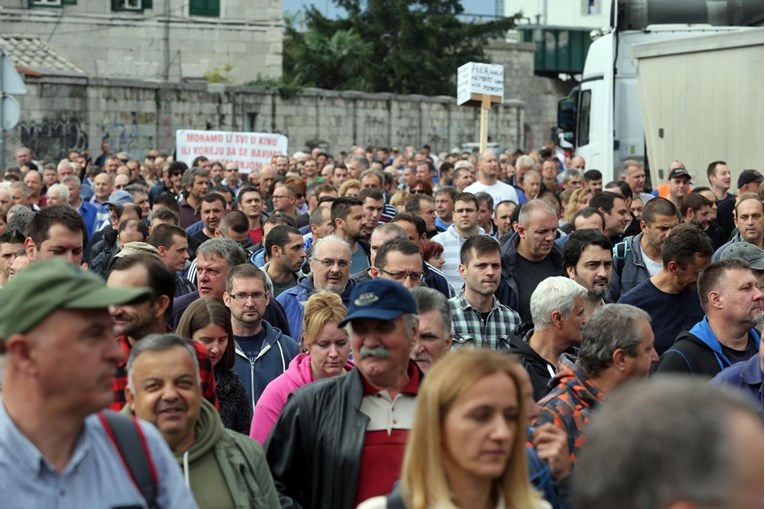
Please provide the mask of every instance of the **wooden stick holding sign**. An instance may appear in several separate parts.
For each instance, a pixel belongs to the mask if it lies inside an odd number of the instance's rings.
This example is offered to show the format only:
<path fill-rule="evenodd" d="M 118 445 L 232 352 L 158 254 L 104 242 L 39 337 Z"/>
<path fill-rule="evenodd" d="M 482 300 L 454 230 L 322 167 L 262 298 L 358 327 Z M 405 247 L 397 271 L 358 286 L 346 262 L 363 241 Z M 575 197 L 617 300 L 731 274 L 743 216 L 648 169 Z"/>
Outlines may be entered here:
<path fill-rule="evenodd" d="M 504 67 L 501 65 L 470 62 L 458 68 L 458 80 L 457 95 L 458 105 L 480 106 L 481 110 L 480 117 L 479 142 L 480 152 L 485 151 L 488 140 L 488 115 L 492 104 L 498 104 L 503 101 L 504 89 Z"/>

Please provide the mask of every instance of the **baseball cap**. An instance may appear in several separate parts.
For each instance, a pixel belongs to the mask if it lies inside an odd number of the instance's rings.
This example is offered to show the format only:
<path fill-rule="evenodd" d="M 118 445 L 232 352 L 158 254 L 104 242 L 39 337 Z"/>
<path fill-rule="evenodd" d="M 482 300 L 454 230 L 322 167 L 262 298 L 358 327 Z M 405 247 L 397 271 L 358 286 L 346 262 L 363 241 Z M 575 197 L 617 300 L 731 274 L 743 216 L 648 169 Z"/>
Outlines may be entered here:
<path fill-rule="evenodd" d="M 350 304 L 346 318 L 339 323 L 337 327 L 341 327 L 353 320 L 363 318 L 370 318 L 384 320 L 393 320 L 404 314 L 417 314 L 417 309 L 414 299 L 408 290 L 401 284 L 392 280 L 378 278 L 364 281 L 356 286 L 350 295 Z"/>
<path fill-rule="evenodd" d="M 114 206 L 123 205 L 126 203 L 132 203 L 133 201 L 132 195 L 128 192 L 124 190 L 117 190 L 112 193 L 109 197 L 107 203 Z"/>
<path fill-rule="evenodd" d="M 675 168 L 670 172 L 669 177 L 670 180 L 676 178 L 685 176 L 689 179 L 692 179 L 692 177 L 689 173 L 685 168 Z"/>
<path fill-rule="evenodd" d="M 14 334 L 27 332 L 41 322 L 53 312 L 59 309 L 103 309 L 111 305 L 118 305 L 150 299 L 152 292 L 149 288 L 111 288 L 96 274 L 80 268 L 61 258 L 57 258 L 34 263 L 22 271 L 0 290 L 0 339 L 4 339 Z"/>
<path fill-rule="evenodd" d="M 115 258 L 119 258 L 137 254 L 145 254 L 160 257 L 159 252 L 154 246 L 145 242 L 135 241 L 124 244 L 119 252 L 114 255 Z"/>
<path fill-rule="evenodd" d="M 761 271 L 765 270 L 763 256 L 763 251 L 754 245 L 744 241 L 739 242 L 735 242 L 728 246 L 723 252 L 720 257 L 720 260 L 724 260 L 732 258 L 738 258 L 742 259 L 748 263 L 751 269 Z"/>
<path fill-rule="evenodd" d="M 737 184 L 739 188 L 751 183 L 763 183 L 763 175 L 756 170 L 752 169 L 745 169 L 739 176 Z"/>

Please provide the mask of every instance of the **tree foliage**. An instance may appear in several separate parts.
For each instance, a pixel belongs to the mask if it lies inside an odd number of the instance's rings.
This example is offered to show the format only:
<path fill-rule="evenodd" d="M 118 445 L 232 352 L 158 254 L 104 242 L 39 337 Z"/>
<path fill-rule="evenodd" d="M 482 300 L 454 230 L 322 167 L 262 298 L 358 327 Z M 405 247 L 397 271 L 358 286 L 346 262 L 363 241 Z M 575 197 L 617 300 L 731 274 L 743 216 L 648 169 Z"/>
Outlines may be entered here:
<path fill-rule="evenodd" d="M 287 81 L 294 81 L 302 85 L 331 89 L 433 95 L 456 95 L 456 68 L 469 61 L 485 61 L 483 47 L 488 39 L 499 36 L 515 25 L 516 18 L 506 18 L 484 23 L 465 23 L 458 18 L 464 12 L 459 0 L 332 0 L 336 5 L 348 12 L 345 19 L 327 19 L 312 5 L 304 11 L 305 31 L 298 31 L 293 20 L 288 20 L 284 53 L 284 76 Z"/>

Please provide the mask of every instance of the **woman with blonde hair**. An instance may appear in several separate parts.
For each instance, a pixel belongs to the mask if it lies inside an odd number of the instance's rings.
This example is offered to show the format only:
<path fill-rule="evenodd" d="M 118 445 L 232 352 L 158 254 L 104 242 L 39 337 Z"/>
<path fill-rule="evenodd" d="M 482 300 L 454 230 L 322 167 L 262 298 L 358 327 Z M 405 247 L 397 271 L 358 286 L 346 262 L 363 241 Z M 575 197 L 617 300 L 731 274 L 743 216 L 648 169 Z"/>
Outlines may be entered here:
<path fill-rule="evenodd" d="M 398 213 L 405 212 L 405 204 L 410 195 L 411 194 L 407 192 L 402 190 L 398 190 L 392 195 L 390 200 L 390 204 L 396 207 Z"/>
<path fill-rule="evenodd" d="M 348 360 L 351 348 L 347 331 L 338 327 L 338 323 L 345 318 L 347 311 L 339 295 L 325 290 L 313 295 L 306 301 L 303 322 L 303 335 L 301 343 L 301 352 L 291 361 L 287 370 L 281 375 L 268 384 L 256 404 L 250 430 L 250 436 L 261 444 L 265 442 L 290 394 L 297 389 L 320 379 L 342 375 L 353 368 L 353 363 Z"/>
<path fill-rule="evenodd" d="M 361 191 L 361 182 L 356 179 L 349 179 L 342 183 L 338 191 L 338 196 L 340 197 L 351 196 L 358 197 Z"/>
<path fill-rule="evenodd" d="M 403 505 L 406 509 L 453 508 L 468 509 L 541 509 L 550 507 L 530 485 L 526 463 L 527 410 L 516 362 L 505 354 L 493 351 L 464 349 L 448 355 L 436 363 L 425 378 L 418 394 L 416 415 L 408 439 L 401 476 L 401 491 L 387 497 L 376 497 L 361 504 L 358 509 L 378 509 Z"/>
<path fill-rule="evenodd" d="M 229 309 L 218 301 L 205 299 L 198 299 L 187 307 L 181 317 L 175 333 L 199 343 L 207 349 L 213 366 L 216 383 L 216 391 L 220 406 L 220 415 L 225 427 L 243 434 L 247 433 L 252 414 L 246 391 L 239 377 L 233 370 L 235 359 L 235 345 Z"/>
<path fill-rule="evenodd" d="M 574 216 L 577 212 L 589 206 L 589 203 L 592 197 L 592 192 L 587 188 L 581 188 L 573 191 L 570 197 L 564 213 L 563 220 L 565 224 L 571 224 Z"/>

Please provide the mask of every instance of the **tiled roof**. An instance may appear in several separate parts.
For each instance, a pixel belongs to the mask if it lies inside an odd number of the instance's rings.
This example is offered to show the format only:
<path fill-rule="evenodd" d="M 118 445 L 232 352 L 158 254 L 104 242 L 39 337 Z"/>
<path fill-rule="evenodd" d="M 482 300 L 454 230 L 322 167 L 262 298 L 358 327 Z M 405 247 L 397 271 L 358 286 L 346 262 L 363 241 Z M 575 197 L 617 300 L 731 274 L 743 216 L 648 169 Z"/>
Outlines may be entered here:
<path fill-rule="evenodd" d="M 34 36 L 18 34 L 2 34 L 0 38 L 0 46 L 11 59 L 13 63 L 23 73 L 39 73 L 43 75 L 83 75 L 87 73 L 61 53 L 49 46 L 39 38 Z"/>

